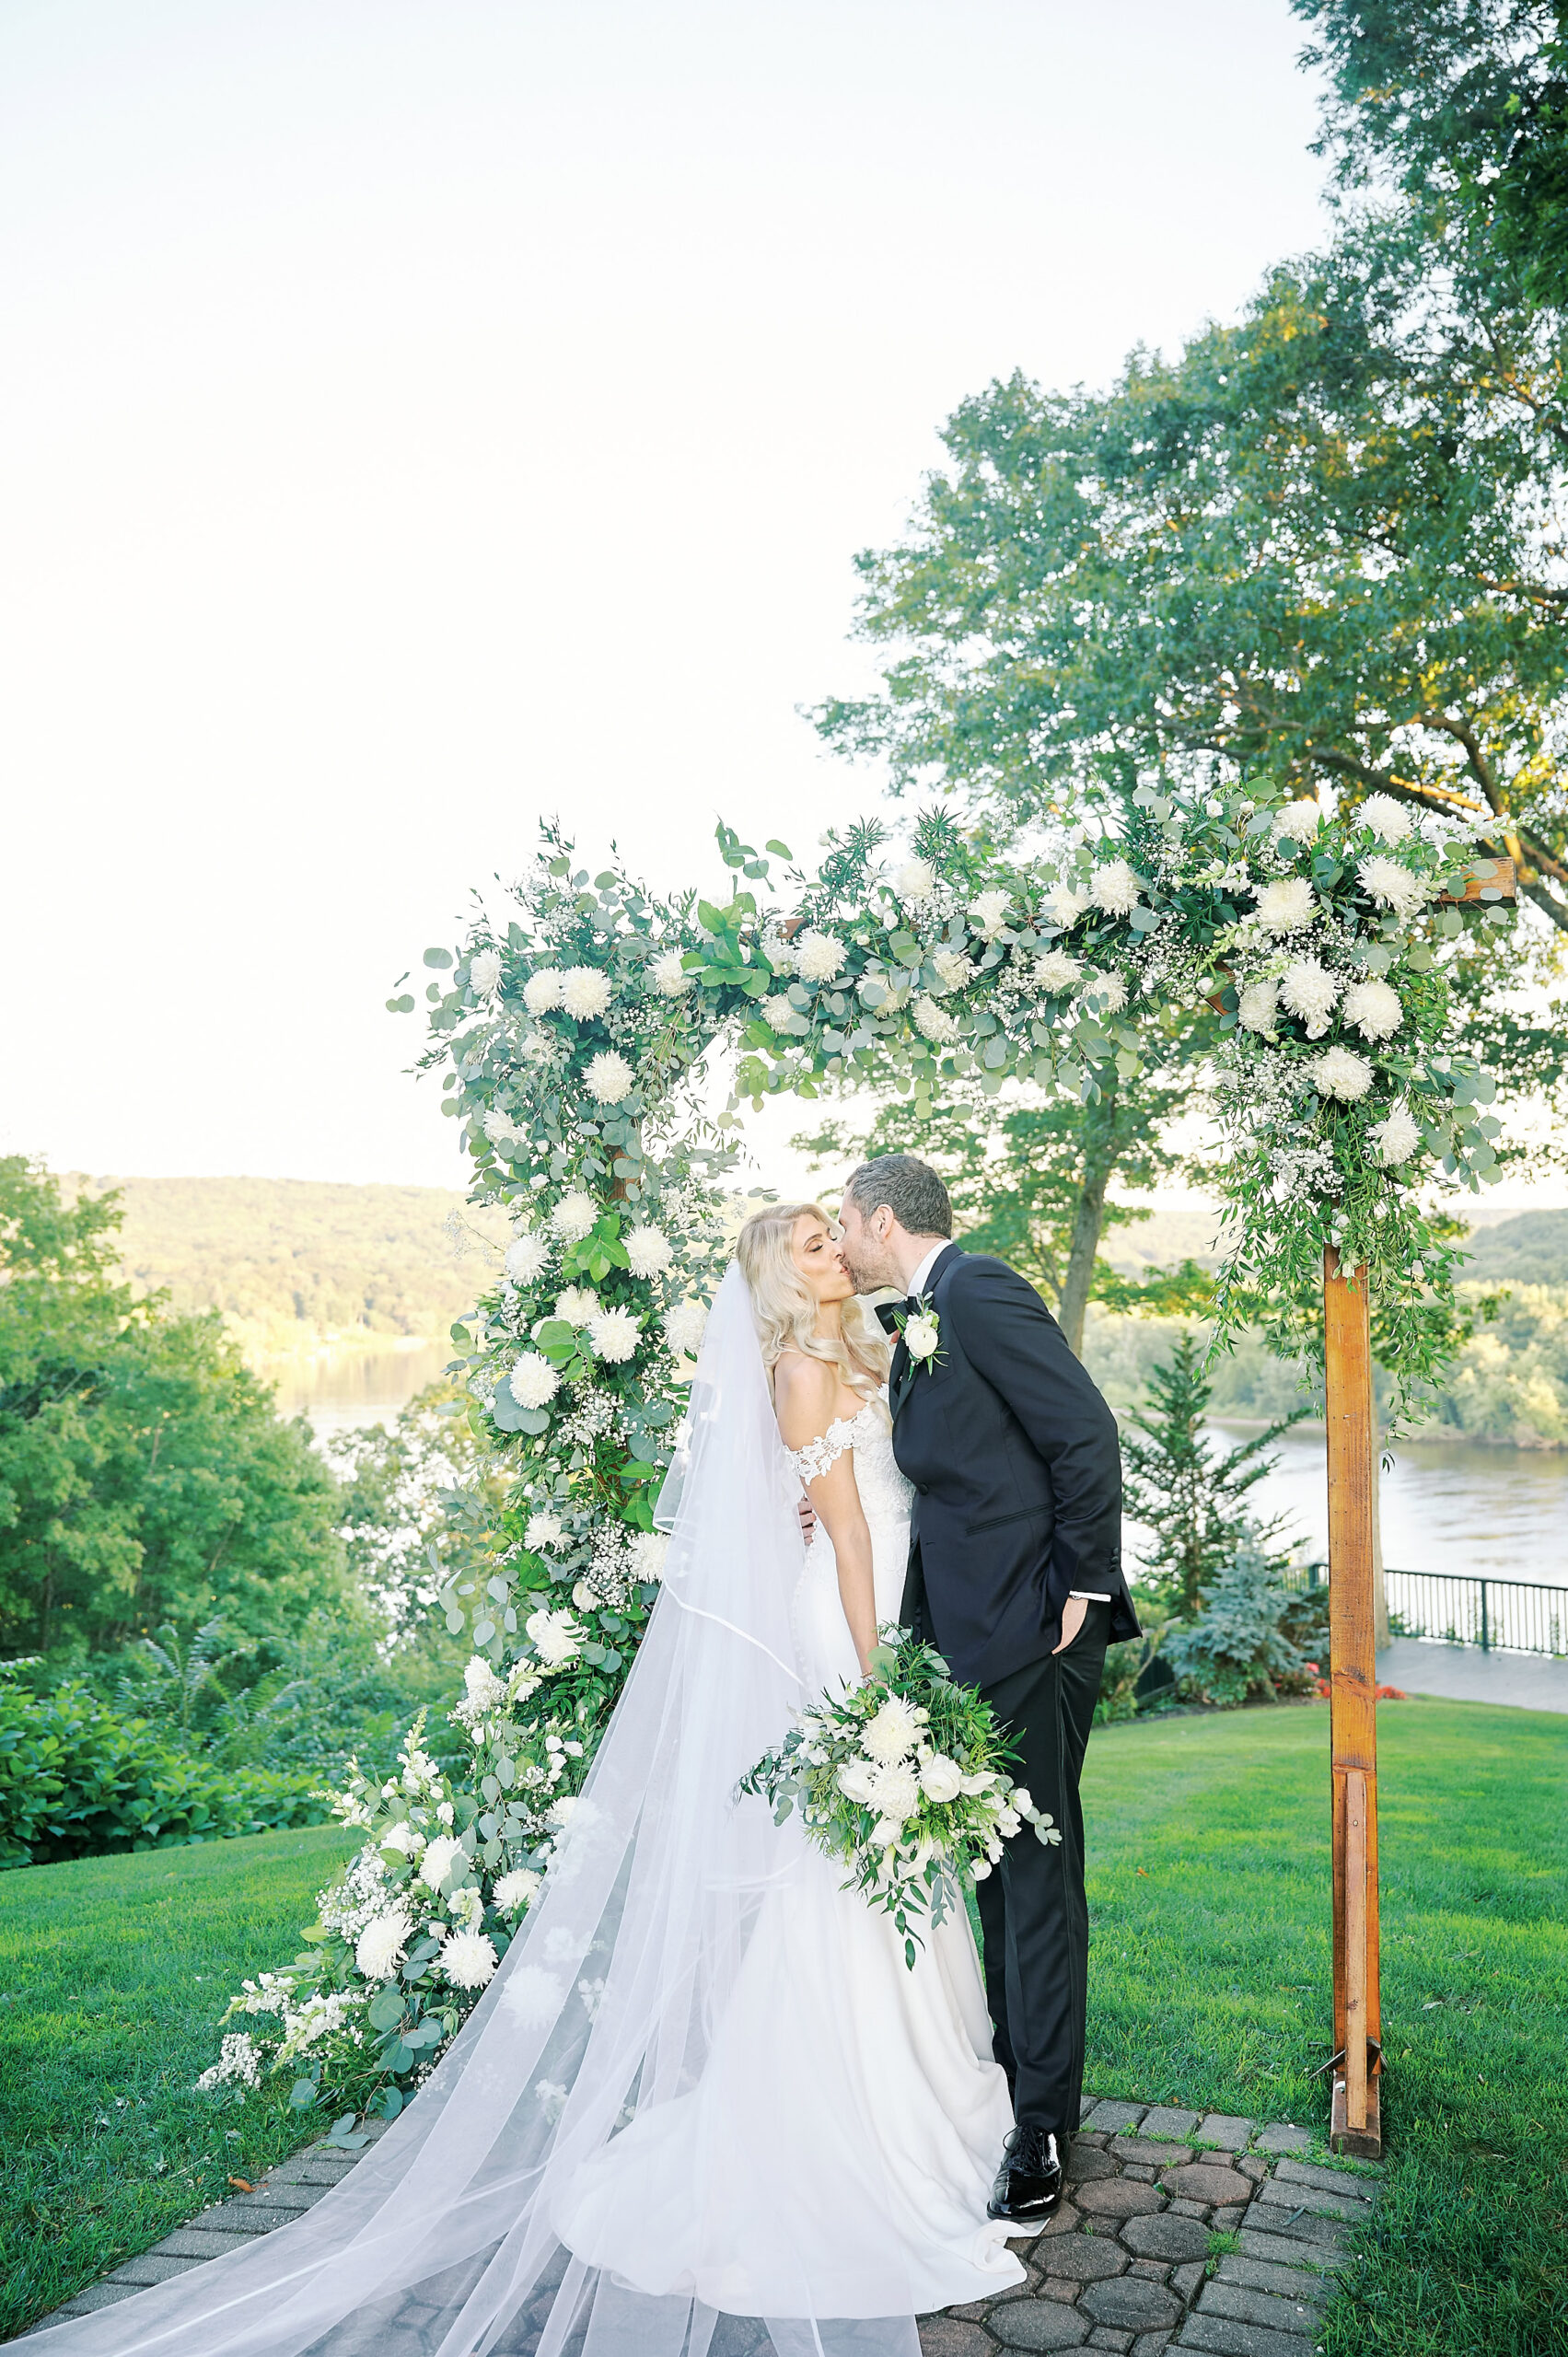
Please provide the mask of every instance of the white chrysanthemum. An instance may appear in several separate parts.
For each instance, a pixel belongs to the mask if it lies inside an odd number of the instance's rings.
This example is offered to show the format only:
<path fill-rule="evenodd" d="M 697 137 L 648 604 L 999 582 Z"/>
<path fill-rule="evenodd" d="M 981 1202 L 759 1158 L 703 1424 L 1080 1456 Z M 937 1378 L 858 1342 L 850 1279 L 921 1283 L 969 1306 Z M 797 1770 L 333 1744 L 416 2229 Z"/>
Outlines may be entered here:
<path fill-rule="evenodd" d="M 1361 824 L 1368 829 L 1386 845 L 1406 840 L 1413 830 L 1411 813 L 1389 795 L 1376 792 L 1362 804 L 1356 815 Z"/>
<path fill-rule="evenodd" d="M 674 1250 L 668 1238 L 661 1229 L 651 1224 L 642 1224 L 631 1230 L 624 1239 L 631 1274 L 641 1279 L 648 1279 L 659 1275 L 670 1266 Z"/>
<path fill-rule="evenodd" d="M 940 949 L 934 954 L 931 962 L 938 977 L 948 989 L 964 987 L 971 978 L 972 970 L 970 959 L 963 953 L 949 949 Z"/>
<path fill-rule="evenodd" d="M 494 1946 L 487 1935 L 472 1929 L 450 1933 L 441 1945 L 438 1961 L 445 1977 L 455 1987 L 468 1990 L 483 1988 L 494 1974 L 499 1959 Z"/>
<path fill-rule="evenodd" d="M 1070 992 L 1082 978 L 1084 971 L 1082 963 L 1060 949 L 1051 949 L 1035 958 L 1032 968 L 1033 979 L 1038 987 L 1053 996 Z"/>
<path fill-rule="evenodd" d="M 1315 1081 L 1320 1094 L 1348 1102 L 1358 1101 L 1365 1097 L 1372 1085 L 1374 1071 L 1367 1060 L 1350 1050 L 1335 1045 L 1317 1059 L 1313 1070 Z"/>
<path fill-rule="evenodd" d="M 958 1036 L 958 1027 L 955 1019 L 929 995 L 922 995 L 914 1001 L 912 1012 L 916 1028 L 928 1039 L 939 1045 L 948 1042 Z"/>
<path fill-rule="evenodd" d="M 1090 974 L 1086 988 L 1098 1001 L 1102 1013 L 1114 1014 L 1122 1011 L 1128 1003 L 1128 987 L 1124 977 L 1119 971 L 1107 974 Z"/>
<path fill-rule="evenodd" d="M 619 1104 L 629 1096 L 635 1084 L 635 1073 L 631 1063 L 614 1050 L 606 1050 L 594 1054 L 585 1068 L 584 1079 L 590 1095 L 598 1102 L 609 1105 Z"/>
<path fill-rule="evenodd" d="M 542 1878 L 537 1872 L 519 1867 L 496 1880 L 493 1893 L 493 1902 L 501 1911 L 509 1913 L 531 1904 L 541 1886 Z"/>
<path fill-rule="evenodd" d="M 930 898 L 935 888 L 935 872 L 931 863 L 920 857 L 912 857 L 899 867 L 893 878 L 893 888 L 898 900 L 907 905 L 919 905 Z"/>
<path fill-rule="evenodd" d="M 525 1624 L 525 1632 L 541 1661 L 549 1667 L 559 1667 L 576 1655 L 582 1640 L 582 1630 L 571 1613 L 563 1609 L 552 1610 L 541 1608 L 529 1615 Z"/>
<path fill-rule="evenodd" d="M 1047 907 L 1054 922 L 1064 928 L 1069 927 L 1080 918 L 1093 903 L 1089 893 L 1063 882 L 1053 888 L 1047 897 Z"/>
<path fill-rule="evenodd" d="M 1304 877 L 1293 877 L 1269 883 L 1258 890 L 1257 917 L 1265 929 L 1278 935 L 1307 928 L 1316 921 L 1321 905 L 1310 884 Z"/>
<path fill-rule="evenodd" d="M 840 939 L 813 927 L 801 935 L 795 945 L 795 969 L 804 981 L 820 982 L 830 981 L 840 973 L 845 962 L 845 946 Z"/>
<path fill-rule="evenodd" d="M 563 976 L 557 969 L 542 969 L 529 977 L 523 993 L 524 1004 L 530 1014 L 539 1016 L 560 1006 L 563 1002 Z"/>
<path fill-rule="evenodd" d="M 980 894 L 967 911 L 982 935 L 989 939 L 1004 927 L 1012 904 L 1012 895 L 1005 889 L 995 888 Z"/>
<path fill-rule="evenodd" d="M 494 991 L 500 980 L 503 969 L 501 956 L 493 948 L 485 948 L 475 953 L 470 960 L 469 985 L 476 996 L 487 995 Z"/>
<path fill-rule="evenodd" d="M 1322 812 L 1316 800 L 1303 799 L 1291 803 L 1279 812 L 1272 822 L 1275 837 L 1284 837 L 1298 841 L 1309 840 L 1315 835 L 1321 821 Z"/>
<path fill-rule="evenodd" d="M 563 1987 L 558 1977 L 531 1963 L 520 1963 L 512 1969 L 499 2001 L 502 2007 L 525 2027 L 542 2027 L 557 2018 L 563 2000 Z"/>
<path fill-rule="evenodd" d="M 530 1515 L 524 1533 L 524 1545 L 530 1552 L 550 1550 L 559 1544 L 564 1535 L 563 1523 L 557 1515 L 548 1510 L 540 1510 Z"/>
<path fill-rule="evenodd" d="M 1279 997 L 1286 1008 L 1304 1022 L 1308 1039 L 1321 1038 L 1329 1028 L 1339 995 L 1338 981 L 1315 959 L 1306 957 L 1293 961 L 1280 980 Z"/>
<path fill-rule="evenodd" d="M 1125 859 L 1117 859 L 1096 870 L 1089 885 L 1089 896 L 1092 903 L 1108 914 L 1127 916 L 1136 904 L 1142 883 Z"/>
<path fill-rule="evenodd" d="M 918 1808 L 921 1794 L 921 1782 L 913 1763 L 906 1760 L 889 1766 L 880 1766 L 876 1771 L 875 1805 L 884 1817 L 901 1825 Z"/>
<path fill-rule="evenodd" d="M 760 1013 L 774 1030 L 786 1027 L 796 1011 L 785 993 L 774 993 L 767 995 L 760 1003 Z"/>
<path fill-rule="evenodd" d="M 699 1300 L 689 1298 L 674 1305 L 667 1313 L 664 1321 L 664 1330 L 670 1349 L 678 1355 L 694 1357 L 701 1347 L 709 1312 L 707 1306 Z"/>
<path fill-rule="evenodd" d="M 598 1220 L 598 1207 L 593 1196 L 582 1190 L 572 1190 L 562 1197 L 550 1215 L 552 1227 L 562 1239 L 569 1243 L 581 1241 L 591 1232 Z"/>
<path fill-rule="evenodd" d="M 1394 1167 L 1407 1162 L 1420 1147 L 1423 1137 L 1421 1129 L 1407 1105 L 1401 1103 L 1394 1108 L 1380 1123 L 1373 1124 L 1368 1131 L 1368 1138 L 1375 1145 L 1384 1167 Z"/>
<path fill-rule="evenodd" d="M 633 1576 L 639 1581 L 650 1583 L 661 1580 L 669 1544 L 668 1534 L 659 1531 L 647 1531 L 636 1533 L 631 1543 L 630 1557 Z"/>
<path fill-rule="evenodd" d="M 919 1735 L 919 1724 L 912 1707 L 898 1696 L 889 1694 L 862 1732 L 862 1747 L 868 1757 L 887 1767 L 905 1759 L 914 1747 Z"/>
<path fill-rule="evenodd" d="M 1274 1037 L 1278 1005 L 1278 984 L 1272 981 L 1259 981 L 1249 985 L 1239 993 L 1238 1018 L 1241 1027 L 1271 1039 Z"/>
<path fill-rule="evenodd" d="M 550 1821 L 561 1829 L 566 1828 L 577 1813 L 579 1803 L 577 1796 L 563 1795 L 552 1804 L 547 1813 Z"/>
<path fill-rule="evenodd" d="M 596 967 L 579 965 L 564 970 L 561 977 L 562 1005 L 568 1015 L 580 1021 L 597 1018 L 608 1011 L 611 999 L 611 988 L 608 977 Z"/>
<path fill-rule="evenodd" d="M 498 1676 L 490 1662 L 477 1654 L 470 1659 L 463 1672 L 466 1696 L 469 1703 L 482 1711 L 494 1710 L 503 1704 L 506 1698 L 506 1683 Z"/>
<path fill-rule="evenodd" d="M 1412 873 L 1398 861 L 1384 854 L 1374 854 L 1360 862 L 1357 874 L 1365 889 L 1373 900 L 1390 909 L 1399 917 L 1407 919 L 1423 908 L 1434 888 L 1427 879 Z"/>
<path fill-rule="evenodd" d="M 922 1790 L 929 1800 L 940 1804 L 949 1803 L 959 1796 L 962 1787 L 962 1772 L 958 1763 L 940 1752 L 933 1754 L 922 1766 L 919 1779 Z"/>
<path fill-rule="evenodd" d="M 515 1148 L 525 1141 L 525 1134 L 511 1117 L 502 1108 L 492 1108 L 484 1115 L 480 1125 L 487 1138 L 504 1151 Z"/>
<path fill-rule="evenodd" d="M 505 1274 L 517 1283 L 529 1283 L 540 1274 L 548 1260 L 548 1248 L 544 1240 L 536 1234 L 529 1232 L 517 1236 L 508 1248 L 505 1260 Z"/>
<path fill-rule="evenodd" d="M 391 1849 L 406 1857 L 416 1856 L 424 1845 L 424 1837 L 408 1819 L 401 1819 L 393 1822 L 378 1838 L 378 1847 Z"/>
<path fill-rule="evenodd" d="M 361 1975 L 369 1980 L 389 1981 L 396 1979 L 402 1964 L 412 1928 L 409 1914 L 401 1908 L 374 1918 L 362 1929 L 355 1943 L 355 1965 Z"/>
<path fill-rule="evenodd" d="M 417 1879 L 433 1890 L 436 1890 L 448 1875 L 456 1862 L 464 1857 L 463 1843 L 454 1836 L 441 1835 L 428 1843 L 419 1867 Z"/>
<path fill-rule="evenodd" d="M 1356 1028 L 1365 1039 L 1377 1042 L 1392 1037 L 1403 1020 L 1403 1005 L 1397 990 L 1380 978 L 1372 978 L 1351 984 L 1344 993 L 1342 1010 L 1344 1022 Z"/>
<path fill-rule="evenodd" d="M 554 1306 L 554 1318 L 576 1328 L 586 1327 L 601 1306 L 598 1294 L 590 1287 L 574 1287 L 563 1288 Z"/>
<path fill-rule="evenodd" d="M 874 1763 L 864 1759 L 851 1759 L 842 1764 L 834 1777 L 839 1791 L 855 1805 L 871 1806 L 875 1805 L 878 1771 Z"/>
<path fill-rule="evenodd" d="M 677 947 L 663 952 L 651 963 L 650 975 L 656 988 L 661 995 L 676 997 L 683 994 L 693 983 L 695 976 L 686 971 L 683 962 L 683 953 Z"/>
<path fill-rule="evenodd" d="M 559 1373 L 540 1352 L 529 1351 L 520 1354 L 514 1363 L 507 1379 L 512 1397 L 519 1408 L 532 1411 L 544 1408 L 555 1395 L 560 1384 Z"/>
<path fill-rule="evenodd" d="M 592 1349 L 599 1359 L 612 1364 L 623 1364 L 633 1358 L 637 1348 L 641 1321 L 633 1312 L 622 1306 L 600 1310 L 589 1322 L 587 1329 Z"/>

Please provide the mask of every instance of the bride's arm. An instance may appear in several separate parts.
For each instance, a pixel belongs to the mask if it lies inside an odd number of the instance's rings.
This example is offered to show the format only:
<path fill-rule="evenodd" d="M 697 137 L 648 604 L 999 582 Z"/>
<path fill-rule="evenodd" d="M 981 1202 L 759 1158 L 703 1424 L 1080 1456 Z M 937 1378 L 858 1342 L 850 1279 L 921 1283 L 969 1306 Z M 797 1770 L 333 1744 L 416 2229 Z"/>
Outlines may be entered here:
<path fill-rule="evenodd" d="M 807 1483 L 807 1496 L 833 1543 L 841 1599 L 864 1676 L 877 1640 L 872 1546 L 855 1478 L 853 1449 L 845 1446 L 825 1470 Z M 779 1425 L 786 1446 L 798 1451 L 825 1434 L 833 1420 L 839 1387 L 836 1369 L 792 1352 L 780 1358 L 774 1373 L 774 1395 Z"/>

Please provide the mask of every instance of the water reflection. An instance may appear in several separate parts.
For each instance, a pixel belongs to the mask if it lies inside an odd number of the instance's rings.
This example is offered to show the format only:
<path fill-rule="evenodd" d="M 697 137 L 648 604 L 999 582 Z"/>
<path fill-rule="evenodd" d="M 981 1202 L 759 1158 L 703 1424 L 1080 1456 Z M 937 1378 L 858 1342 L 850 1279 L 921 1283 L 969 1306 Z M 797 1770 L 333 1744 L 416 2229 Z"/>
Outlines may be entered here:
<path fill-rule="evenodd" d="M 414 1340 L 406 1347 L 382 1351 L 328 1352 L 267 1362 L 257 1370 L 275 1387 L 279 1413 L 288 1417 L 305 1415 L 319 1441 L 343 1431 L 394 1421 L 401 1406 L 440 1376 L 453 1354 L 449 1343 Z"/>

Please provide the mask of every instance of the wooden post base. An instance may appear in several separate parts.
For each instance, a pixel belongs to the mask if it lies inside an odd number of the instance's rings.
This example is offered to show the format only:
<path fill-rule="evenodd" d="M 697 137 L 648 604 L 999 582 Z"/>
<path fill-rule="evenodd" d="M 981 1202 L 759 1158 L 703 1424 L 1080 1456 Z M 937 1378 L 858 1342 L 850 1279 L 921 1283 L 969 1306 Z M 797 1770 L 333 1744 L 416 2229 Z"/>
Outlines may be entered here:
<path fill-rule="evenodd" d="M 1369 2074 L 1365 2096 L 1365 2124 L 1362 2129 L 1352 2129 L 1347 2122 L 1347 2084 L 1342 2076 L 1334 2077 L 1329 2141 L 1331 2151 L 1374 2161 L 1383 2156 L 1380 2115 L 1380 2076 Z"/>

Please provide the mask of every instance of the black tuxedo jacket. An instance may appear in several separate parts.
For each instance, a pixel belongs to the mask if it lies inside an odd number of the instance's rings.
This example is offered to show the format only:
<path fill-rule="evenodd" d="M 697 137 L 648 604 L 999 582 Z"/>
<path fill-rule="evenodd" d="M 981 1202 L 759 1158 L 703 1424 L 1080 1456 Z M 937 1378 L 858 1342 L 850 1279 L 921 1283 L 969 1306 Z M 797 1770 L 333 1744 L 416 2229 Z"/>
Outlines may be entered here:
<path fill-rule="evenodd" d="M 890 1373 L 894 1456 L 914 1488 L 910 1562 L 900 1619 L 936 1644 L 958 1679 L 983 1687 L 1054 1651 L 1069 1591 L 1086 1589 L 1109 1596 L 1111 1642 L 1140 1633 L 1121 1562 L 1121 1472 L 1117 1422 L 1035 1290 L 1004 1261 L 948 1246 L 936 1260 L 923 1295 L 937 1315 L 940 1337 L 935 1361 L 913 1362 L 900 1339 Z"/>

